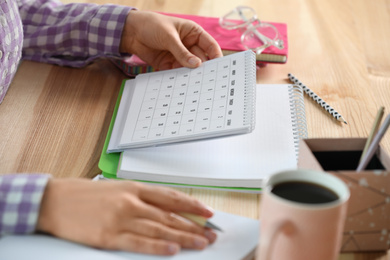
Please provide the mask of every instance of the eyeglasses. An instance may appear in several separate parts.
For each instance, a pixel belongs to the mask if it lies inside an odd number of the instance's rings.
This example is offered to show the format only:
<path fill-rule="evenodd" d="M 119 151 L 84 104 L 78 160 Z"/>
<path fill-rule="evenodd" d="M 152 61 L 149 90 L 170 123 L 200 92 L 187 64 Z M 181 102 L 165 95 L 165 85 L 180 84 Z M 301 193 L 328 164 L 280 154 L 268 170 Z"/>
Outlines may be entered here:
<path fill-rule="evenodd" d="M 250 7 L 244 6 L 238 6 L 230 12 L 224 16 L 219 19 L 219 23 L 221 27 L 228 30 L 232 30 L 236 29 L 240 30 L 244 30 L 241 36 L 241 42 L 245 48 L 252 50 L 258 54 L 259 54 L 265 49 L 270 46 L 274 46 L 279 49 L 284 49 L 284 43 L 280 36 L 279 32 L 275 26 L 269 23 L 261 22 L 258 18 L 255 10 Z"/>

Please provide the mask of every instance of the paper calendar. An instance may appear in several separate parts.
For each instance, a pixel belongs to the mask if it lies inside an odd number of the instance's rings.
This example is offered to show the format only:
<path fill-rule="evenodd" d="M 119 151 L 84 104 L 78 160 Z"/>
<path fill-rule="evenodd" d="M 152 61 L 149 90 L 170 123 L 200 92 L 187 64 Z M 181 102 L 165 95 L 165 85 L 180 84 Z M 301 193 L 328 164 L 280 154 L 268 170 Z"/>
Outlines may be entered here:
<path fill-rule="evenodd" d="M 184 68 L 141 74 L 134 79 L 127 81 L 122 96 L 107 153 L 121 151 L 126 149 L 153 146 L 240 134 L 250 133 L 254 129 L 255 107 L 256 66 L 255 55 L 252 51 L 247 51 L 204 62 L 200 67 L 194 69 Z"/>

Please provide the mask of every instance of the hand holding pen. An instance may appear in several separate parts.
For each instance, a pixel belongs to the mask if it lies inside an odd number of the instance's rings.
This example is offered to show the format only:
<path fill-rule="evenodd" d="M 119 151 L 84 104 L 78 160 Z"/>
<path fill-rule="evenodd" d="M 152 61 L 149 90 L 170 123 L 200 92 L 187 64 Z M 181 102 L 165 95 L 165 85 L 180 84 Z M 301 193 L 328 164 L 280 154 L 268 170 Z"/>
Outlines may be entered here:
<path fill-rule="evenodd" d="M 301 86 L 305 93 L 307 94 L 323 108 L 337 120 L 346 124 L 347 124 L 346 120 L 334 109 L 321 98 L 315 93 L 305 85 L 301 82 L 293 75 L 290 73 L 289 72 L 288 76 L 291 82 L 297 85 Z"/>

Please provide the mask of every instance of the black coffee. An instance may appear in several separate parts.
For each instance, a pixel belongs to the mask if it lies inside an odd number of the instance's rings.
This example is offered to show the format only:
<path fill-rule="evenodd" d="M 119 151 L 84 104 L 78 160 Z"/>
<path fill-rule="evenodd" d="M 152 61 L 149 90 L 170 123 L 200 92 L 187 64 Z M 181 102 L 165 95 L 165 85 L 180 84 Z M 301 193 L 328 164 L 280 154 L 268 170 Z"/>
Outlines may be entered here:
<path fill-rule="evenodd" d="M 332 191 L 325 187 L 315 184 L 306 182 L 294 181 L 286 182 L 277 184 L 272 188 L 271 192 L 278 196 L 288 200 L 302 203 L 313 204 L 317 204 L 326 203 L 334 201 L 338 199 L 338 195 Z"/>

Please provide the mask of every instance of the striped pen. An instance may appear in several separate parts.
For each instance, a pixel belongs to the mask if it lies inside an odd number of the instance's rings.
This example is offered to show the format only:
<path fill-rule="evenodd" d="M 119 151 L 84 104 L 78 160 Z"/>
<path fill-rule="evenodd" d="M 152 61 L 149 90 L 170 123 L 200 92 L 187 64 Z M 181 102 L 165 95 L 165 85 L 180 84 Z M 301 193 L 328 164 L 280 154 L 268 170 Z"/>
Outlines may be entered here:
<path fill-rule="evenodd" d="M 300 81 L 293 75 L 290 73 L 289 72 L 288 77 L 293 84 L 301 86 L 305 93 L 309 95 L 309 97 L 313 99 L 315 101 L 331 115 L 337 120 L 346 124 L 347 124 L 346 120 L 343 118 L 341 114 L 340 114 L 328 104 L 321 98 L 315 93 Z"/>

